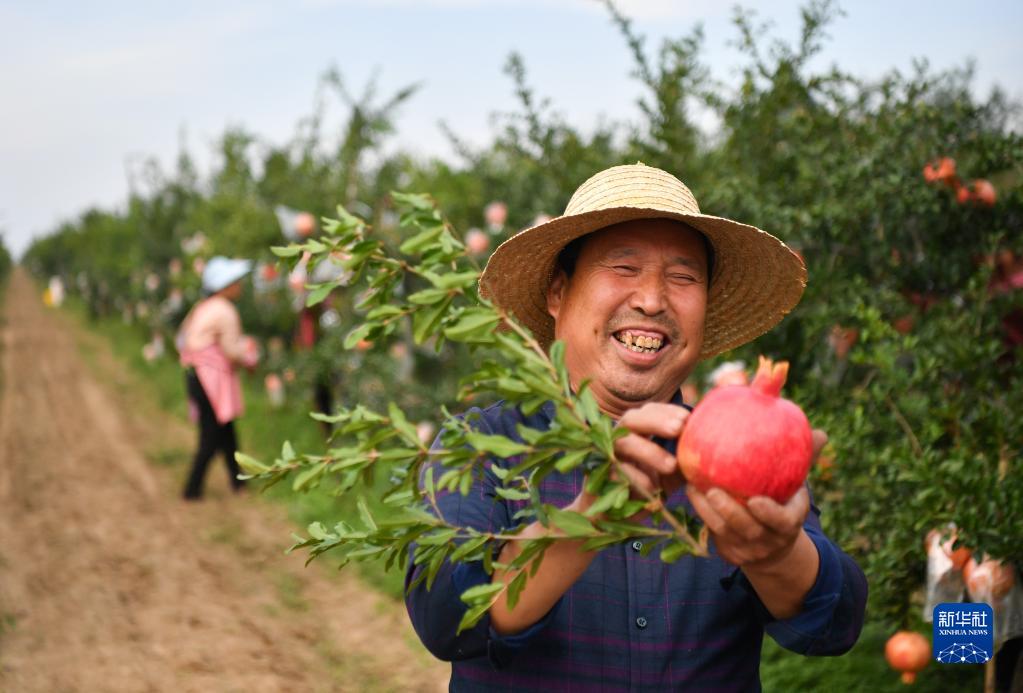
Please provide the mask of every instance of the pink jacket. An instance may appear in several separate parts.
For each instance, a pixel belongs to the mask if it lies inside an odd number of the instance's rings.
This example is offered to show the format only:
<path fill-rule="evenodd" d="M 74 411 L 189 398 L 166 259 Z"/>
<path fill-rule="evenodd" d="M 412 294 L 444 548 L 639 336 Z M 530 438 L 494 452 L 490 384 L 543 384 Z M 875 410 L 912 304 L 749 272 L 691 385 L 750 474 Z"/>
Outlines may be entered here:
<path fill-rule="evenodd" d="M 241 334 L 240 318 L 232 302 L 222 297 L 215 296 L 199 302 L 184 320 L 175 341 L 179 352 L 181 365 L 195 369 L 200 383 L 210 402 L 218 423 L 223 424 L 238 418 L 244 411 L 240 380 L 235 365 L 252 367 L 258 362 L 259 356 L 255 341 L 251 338 Z"/>

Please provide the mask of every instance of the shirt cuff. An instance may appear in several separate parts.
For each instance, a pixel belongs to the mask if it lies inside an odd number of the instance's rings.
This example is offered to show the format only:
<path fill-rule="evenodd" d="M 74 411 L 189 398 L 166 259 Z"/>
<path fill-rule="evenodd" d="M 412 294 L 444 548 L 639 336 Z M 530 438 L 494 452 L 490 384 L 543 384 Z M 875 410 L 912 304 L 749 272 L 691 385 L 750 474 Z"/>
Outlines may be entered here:
<path fill-rule="evenodd" d="M 810 528 L 806 528 L 807 534 L 817 549 L 819 556 L 819 565 L 817 579 L 805 597 L 802 612 L 790 618 L 776 621 L 781 626 L 803 637 L 816 638 L 825 635 L 831 622 L 835 606 L 839 600 L 842 586 L 842 563 L 837 548 L 822 534 Z"/>
<path fill-rule="evenodd" d="M 525 630 L 514 634 L 504 635 L 497 633 L 489 623 L 489 616 L 486 617 L 488 621 L 488 632 L 487 651 L 489 660 L 495 669 L 501 669 L 509 665 L 519 651 L 525 648 L 537 634 L 546 628 L 562 603 L 560 598 L 551 609 L 538 621 Z M 483 568 L 482 561 L 455 564 L 452 574 L 452 580 L 456 589 L 460 594 L 471 587 L 488 582 L 492 579 Z"/>
<path fill-rule="evenodd" d="M 801 613 L 786 619 L 776 619 L 763 604 L 746 575 L 738 568 L 733 568 L 722 579 L 722 584 L 727 590 L 735 582 L 753 598 L 755 611 L 764 625 L 765 631 L 780 645 L 792 651 L 805 654 L 812 650 L 814 643 L 828 634 L 836 606 L 840 600 L 843 579 L 841 558 L 837 549 L 822 533 L 812 527 L 803 527 L 819 553 L 819 565 L 816 580 L 804 599 Z"/>

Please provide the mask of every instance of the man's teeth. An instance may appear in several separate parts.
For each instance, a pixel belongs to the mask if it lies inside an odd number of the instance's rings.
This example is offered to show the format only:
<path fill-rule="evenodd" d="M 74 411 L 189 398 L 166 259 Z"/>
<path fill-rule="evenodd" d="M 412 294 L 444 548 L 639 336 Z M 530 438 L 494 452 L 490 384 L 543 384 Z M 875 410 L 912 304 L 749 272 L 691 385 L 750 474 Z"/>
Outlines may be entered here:
<path fill-rule="evenodd" d="M 650 337 L 642 335 L 636 335 L 629 331 L 625 331 L 615 335 L 618 340 L 631 350 L 635 352 L 643 352 L 650 353 L 658 351 L 662 345 L 662 339 L 658 337 Z"/>

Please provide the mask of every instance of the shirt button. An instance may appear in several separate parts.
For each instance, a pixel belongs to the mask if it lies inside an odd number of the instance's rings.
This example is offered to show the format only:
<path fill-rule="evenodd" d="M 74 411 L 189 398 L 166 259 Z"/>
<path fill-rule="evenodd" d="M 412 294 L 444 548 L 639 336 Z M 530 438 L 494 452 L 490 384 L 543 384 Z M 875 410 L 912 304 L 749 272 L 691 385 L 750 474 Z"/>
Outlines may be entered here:
<path fill-rule="evenodd" d="M 643 629 L 648 625 L 647 619 L 643 617 L 638 617 L 635 622 L 638 628 Z"/>
<path fill-rule="evenodd" d="M 642 549 L 643 545 L 644 544 L 640 541 L 636 540 L 631 545 L 633 549 L 634 550 L 638 552 Z"/>

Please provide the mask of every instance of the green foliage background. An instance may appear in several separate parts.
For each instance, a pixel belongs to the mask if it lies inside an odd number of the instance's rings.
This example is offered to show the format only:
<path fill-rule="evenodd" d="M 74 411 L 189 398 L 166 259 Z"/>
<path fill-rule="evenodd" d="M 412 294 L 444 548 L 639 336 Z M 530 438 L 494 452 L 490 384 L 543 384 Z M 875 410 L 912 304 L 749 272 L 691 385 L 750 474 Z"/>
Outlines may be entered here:
<path fill-rule="evenodd" d="M 787 392 L 831 438 L 832 469 L 815 469 L 811 481 L 829 533 L 865 567 L 871 586 L 870 618 L 880 632 L 918 626 L 925 562 L 921 539 L 929 529 L 954 520 L 963 543 L 1001 559 L 1023 564 L 1023 432 L 1020 354 L 1006 346 L 1001 320 L 1023 303 L 1023 292 L 997 294 L 989 290 L 993 254 L 1004 247 L 1023 252 L 1023 150 L 1017 107 L 997 91 L 982 100 L 972 95 L 970 69 L 937 74 L 921 62 L 914 71 L 867 82 L 836 67 L 820 71 L 810 66 L 839 10 L 829 2 L 812 2 L 804 9 L 804 30 L 796 44 L 768 43 L 753 13 L 736 13 L 737 45 L 746 65 L 737 88 L 720 84 L 701 60 L 702 38 L 699 28 L 650 50 L 612 5 L 608 12 L 632 50 L 634 77 L 644 86 L 640 119 L 583 133 L 564 121 L 529 85 L 525 58 L 512 54 L 505 67 L 520 108 L 502 116 L 490 144 L 473 149 L 451 136 L 460 154 L 456 161 L 422 160 L 381 150 L 397 109 L 416 92 L 415 84 L 381 99 L 372 84 L 355 97 L 336 70 L 325 74 L 321 88 L 335 92 L 349 110 L 341 132 L 322 132 L 323 106 L 301 123 L 291 141 L 275 144 L 243 130 L 228 130 L 218 142 L 219 162 L 206 180 L 197 174 L 186 151 L 169 174 L 151 163 L 123 210 L 90 210 L 33 244 L 22 261 L 40 276 L 62 275 L 96 318 L 123 315 L 139 322 L 141 331 L 171 334 L 182 311 L 166 308 L 172 289 L 182 290 L 186 306 L 198 298 L 198 282 L 181 242 L 201 229 L 208 240 L 200 255 L 225 254 L 274 261 L 267 248 L 283 241 L 272 209 L 279 203 L 329 217 L 338 202 L 373 222 L 375 235 L 394 248 L 402 241 L 390 190 L 429 191 L 457 229 L 486 228 L 482 210 L 494 199 L 508 204 L 508 222 L 490 233 L 493 243 L 530 224 L 538 214 L 559 214 L 576 186 L 602 167 L 639 160 L 675 173 L 692 189 L 704 211 L 741 220 L 772 232 L 802 252 L 811 278 L 801 305 L 771 334 L 720 358 L 753 361 L 759 352 L 792 362 Z M 340 318 L 311 353 L 285 350 L 266 367 L 294 369 L 308 383 L 330 370 L 339 400 L 383 410 L 392 398 L 416 420 L 438 420 L 440 406 L 455 402 L 458 379 L 472 366 L 462 347 L 418 348 L 401 329 L 367 351 L 342 350 L 343 337 L 362 323 L 352 291 L 339 291 L 332 302 Z M 243 322 L 262 337 L 289 340 L 295 323 L 293 299 L 280 278 L 243 303 Z M 924 183 L 923 164 L 941 156 L 954 157 L 962 179 L 989 178 L 999 192 L 991 208 L 959 204 L 949 189 Z M 828 342 L 834 326 L 857 330 L 858 340 L 844 358 Z M 697 109 L 709 109 L 721 123 L 713 134 L 694 124 Z M 185 270 L 173 276 L 168 263 L 183 257 Z M 144 286 L 148 273 L 160 279 L 155 291 Z M 908 334 L 893 326 L 912 319 Z M 696 380 L 715 364 L 702 364 Z"/>

